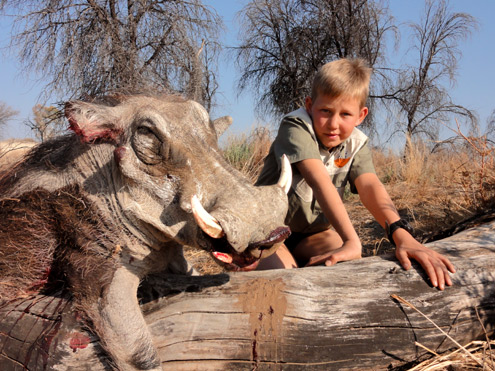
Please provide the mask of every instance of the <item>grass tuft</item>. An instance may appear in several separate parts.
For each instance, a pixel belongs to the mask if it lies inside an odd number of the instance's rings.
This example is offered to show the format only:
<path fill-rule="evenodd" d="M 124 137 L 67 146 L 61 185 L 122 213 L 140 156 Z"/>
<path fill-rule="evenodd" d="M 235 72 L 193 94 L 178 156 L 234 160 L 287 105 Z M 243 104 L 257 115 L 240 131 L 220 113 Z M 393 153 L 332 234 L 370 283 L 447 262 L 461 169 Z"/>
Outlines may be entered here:
<path fill-rule="evenodd" d="M 257 127 L 251 131 L 248 135 L 244 134 L 238 135 L 232 135 L 227 138 L 227 143 L 223 151 L 225 159 L 234 167 L 254 183 L 262 169 L 264 159 L 268 153 L 272 140 L 270 132 L 267 128 L 261 127 Z"/>

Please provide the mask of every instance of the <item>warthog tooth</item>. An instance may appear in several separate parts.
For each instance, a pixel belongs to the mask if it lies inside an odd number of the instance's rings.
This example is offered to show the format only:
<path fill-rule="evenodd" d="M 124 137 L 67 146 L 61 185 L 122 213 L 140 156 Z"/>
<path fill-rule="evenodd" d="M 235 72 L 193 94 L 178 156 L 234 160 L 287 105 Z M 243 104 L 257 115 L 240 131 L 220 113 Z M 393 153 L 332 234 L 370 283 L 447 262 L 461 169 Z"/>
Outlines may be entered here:
<path fill-rule="evenodd" d="M 191 202 L 192 212 L 194 217 L 197 223 L 202 230 L 212 238 L 221 238 L 224 234 L 223 230 L 217 220 L 204 209 L 196 195 L 191 197 Z"/>
<path fill-rule="evenodd" d="M 292 180 L 292 174 L 291 165 L 285 153 L 282 157 L 282 159 L 281 174 L 277 184 L 279 186 L 284 190 L 286 194 L 289 192 L 291 186 Z"/>

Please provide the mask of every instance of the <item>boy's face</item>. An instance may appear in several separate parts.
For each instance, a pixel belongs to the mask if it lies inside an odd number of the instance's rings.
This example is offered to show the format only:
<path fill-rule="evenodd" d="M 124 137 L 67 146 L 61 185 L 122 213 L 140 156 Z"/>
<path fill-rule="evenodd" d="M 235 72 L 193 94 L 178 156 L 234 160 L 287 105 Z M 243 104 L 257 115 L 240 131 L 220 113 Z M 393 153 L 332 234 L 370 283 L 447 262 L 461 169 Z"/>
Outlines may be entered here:
<path fill-rule="evenodd" d="M 313 102 L 310 96 L 306 98 L 305 105 L 307 112 L 311 116 L 315 133 L 322 144 L 329 149 L 336 147 L 348 138 L 351 134 L 353 129 L 361 123 L 368 113 L 368 107 L 360 107 L 359 101 L 355 98 L 343 96 L 335 97 L 319 94 Z"/>

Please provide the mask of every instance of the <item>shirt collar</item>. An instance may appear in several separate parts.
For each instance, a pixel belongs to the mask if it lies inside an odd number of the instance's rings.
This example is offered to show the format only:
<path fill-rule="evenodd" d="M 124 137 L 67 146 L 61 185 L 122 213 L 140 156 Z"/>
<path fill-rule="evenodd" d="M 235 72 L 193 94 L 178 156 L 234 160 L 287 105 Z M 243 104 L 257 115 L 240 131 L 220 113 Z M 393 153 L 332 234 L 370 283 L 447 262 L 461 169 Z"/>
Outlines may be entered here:
<path fill-rule="evenodd" d="M 324 150 L 330 154 L 339 152 L 340 151 L 345 148 L 345 141 L 338 145 L 338 146 L 330 148 L 331 149 L 326 148 L 320 141 L 317 137 L 317 139 L 319 147 L 320 148 Z"/>

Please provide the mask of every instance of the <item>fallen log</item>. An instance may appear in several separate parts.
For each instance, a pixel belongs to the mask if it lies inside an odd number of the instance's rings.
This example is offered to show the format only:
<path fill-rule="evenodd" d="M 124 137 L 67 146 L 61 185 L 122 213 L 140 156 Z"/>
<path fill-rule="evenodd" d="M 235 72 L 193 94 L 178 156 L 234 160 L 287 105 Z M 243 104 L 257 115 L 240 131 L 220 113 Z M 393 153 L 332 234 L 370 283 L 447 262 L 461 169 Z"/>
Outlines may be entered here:
<path fill-rule="evenodd" d="M 287 271 L 280 270 L 195 277 L 170 276 L 166 278 L 151 277 L 142 286 L 142 309 L 159 351 L 164 370 L 307 370 L 384 369 L 420 359 L 427 353 L 419 344 L 439 353 L 456 346 L 436 325 L 461 344 L 493 334 L 495 326 L 495 224 L 493 222 L 428 245 L 447 255 L 458 270 L 452 277 L 454 285 L 442 291 L 432 288 L 421 268 L 415 265 L 408 271 L 404 271 L 393 256 L 379 256 L 338 264 L 332 267 L 316 267 Z M 5 307 L 0 310 L 0 369 L 7 370 L 23 365 L 32 370 L 53 368 L 60 363 L 71 369 L 104 369 L 98 341 L 78 326 L 77 314 L 64 298 L 38 297 L 16 303 L 17 307 Z M 434 323 L 410 307 L 390 296 L 395 295 L 410 302 Z"/>

